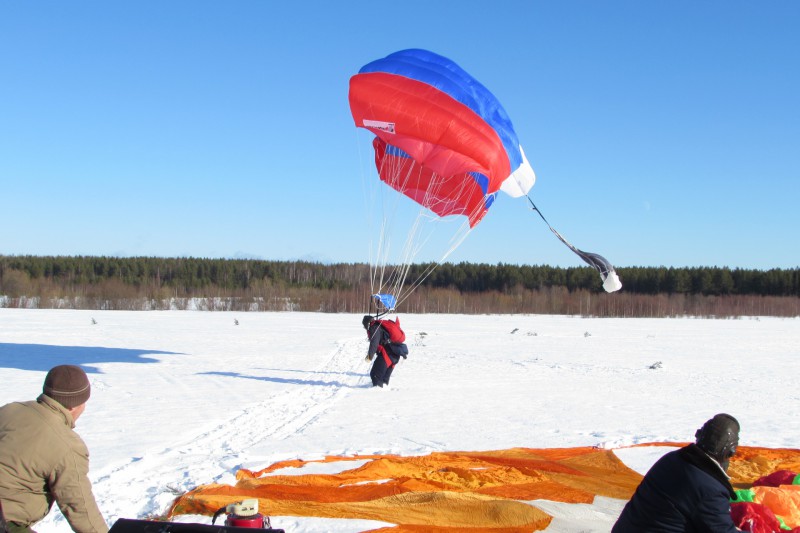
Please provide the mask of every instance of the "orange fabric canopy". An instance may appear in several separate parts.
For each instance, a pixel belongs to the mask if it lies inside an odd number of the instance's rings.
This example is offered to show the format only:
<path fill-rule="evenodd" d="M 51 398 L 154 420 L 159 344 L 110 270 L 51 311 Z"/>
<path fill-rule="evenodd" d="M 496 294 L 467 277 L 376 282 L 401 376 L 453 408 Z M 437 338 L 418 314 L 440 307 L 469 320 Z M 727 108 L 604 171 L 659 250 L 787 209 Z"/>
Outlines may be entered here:
<path fill-rule="evenodd" d="M 546 529 L 552 518 L 526 501 L 541 499 L 570 503 L 591 503 L 597 495 L 628 500 L 640 482 L 642 476 L 626 467 L 611 450 L 580 447 L 563 449 L 531 449 L 525 448 L 480 452 L 439 452 L 424 456 L 405 457 L 393 455 L 330 457 L 317 461 L 292 460 L 276 463 L 258 472 L 239 470 L 235 486 L 214 484 L 199 487 L 179 497 L 172 506 L 168 517 L 183 514 L 210 515 L 227 504 L 249 498 L 258 498 L 261 513 L 275 516 L 304 516 L 377 520 L 397 525 L 373 531 L 397 533 L 453 533 L 467 529 L 473 533 L 521 533 Z M 755 479 L 781 468 L 789 469 L 800 466 L 800 451 L 741 447 L 728 470 L 736 488 L 749 487 Z M 288 467 L 299 467 L 312 462 L 365 461 L 363 465 L 336 474 L 270 475 L 274 471 Z M 684 445 L 673 443 L 652 443 L 651 445 Z"/>

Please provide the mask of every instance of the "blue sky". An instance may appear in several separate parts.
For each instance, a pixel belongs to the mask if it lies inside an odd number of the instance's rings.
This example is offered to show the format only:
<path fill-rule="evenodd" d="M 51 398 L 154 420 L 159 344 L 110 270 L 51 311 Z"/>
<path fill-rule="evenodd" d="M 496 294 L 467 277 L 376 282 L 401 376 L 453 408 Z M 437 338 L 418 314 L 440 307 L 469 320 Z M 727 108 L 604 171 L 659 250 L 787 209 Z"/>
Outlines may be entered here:
<path fill-rule="evenodd" d="M 490 89 L 506 107 L 538 179 L 530 194 L 549 222 L 579 248 L 605 255 L 616 266 L 721 266 L 762 269 L 800 267 L 800 11 L 797 1 L 437 1 L 372 2 L 168 1 L 139 0 L 135 2 L 0 2 L 0 254 L 237 257 L 353 262 L 368 261 L 367 209 L 362 189 L 366 137 L 354 127 L 347 100 L 348 80 L 363 64 L 403 48 L 425 48 L 453 59 Z M 573 266 L 583 265 L 521 200 L 502 197 L 450 259 L 456 261 Z"/>

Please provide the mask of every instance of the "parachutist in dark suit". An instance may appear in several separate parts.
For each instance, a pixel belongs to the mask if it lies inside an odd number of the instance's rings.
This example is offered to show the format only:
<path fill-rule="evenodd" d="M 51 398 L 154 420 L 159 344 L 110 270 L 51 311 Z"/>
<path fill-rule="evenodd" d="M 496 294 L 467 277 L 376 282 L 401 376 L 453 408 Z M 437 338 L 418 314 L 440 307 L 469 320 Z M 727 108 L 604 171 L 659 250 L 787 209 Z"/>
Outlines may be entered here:
<path fill-rule="evenodd" d="M 730 458 L 735 454 L 738 444 L 740 427 L 738 421 L 728 414 L 718 414 L 704 424 L 696 433 L 696 442 L 678 450 L 670 452 L 657 461 L 646 474 L 612 529 L 612 533 L 623 533 L 672 532 L 679 533 L 700 532 L 731 533 L 740 531 L 734 524 L 730 511 L 730 499 L 736 497 L 727 473 Z"/>
<path fill-rule="evenodd" d="M 405 335 L 399 325 L 399 321 L 379 320 L 369 315 L 365 315 L 362 320 L 362 324 L 366 330 L 370 343 L 365 360 L 374 362 L 370 374 L 373 386 L 381 387 L 388 386 L 390 378 L 394 369 L 401 357 L 406 358 L 409 350 L 404 342 Z"/>

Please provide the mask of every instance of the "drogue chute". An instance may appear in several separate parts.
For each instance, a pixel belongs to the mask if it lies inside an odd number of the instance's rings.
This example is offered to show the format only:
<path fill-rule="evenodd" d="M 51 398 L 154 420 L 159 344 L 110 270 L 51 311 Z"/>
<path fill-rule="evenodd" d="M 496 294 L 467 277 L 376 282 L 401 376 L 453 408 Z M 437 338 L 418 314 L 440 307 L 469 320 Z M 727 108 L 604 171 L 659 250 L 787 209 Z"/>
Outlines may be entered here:
<path fill-rule="evenodd" d="M 408 48 L 364 65 L 350 80 L 349 103 L 355 125 L 373 134 L 372 148 L 381 186 L 366 199 L 369 206 L 382 210 L 379 216 L 369 217 L 370 223 L 377 226 L 377 237 L 371 245 L 370 262 L 372 269 L 373 294 L 384 293 L 395 295 L 397 305 L 461 244 L 469 232 L 481 222 L 495 202 L 500 191 L 512 197 L 526 197 L 555 235 L 575 253 L 600 273 L 606 292 L 617 290 L 622 287 L 612 265 L 600 255 L 582 251 L 571 244 L 547 222 L 528 194 L 537 178 L 522 149 L 510 118 L 496 97 L 483 85 L 451 60 L 426 50 Z M 412 280 L 407 280 L 411 265 L 429 243 L 441 250 L 431 265 Z M 404 232 L 394 221 L 412 204 Z M 441 224 L 453 227 L 442 240 L 435 232 Z M 399 235 L 401 246 L 392 246 L 392 234 Z M 413 200 L 399 203 L 401 197 Z"/>

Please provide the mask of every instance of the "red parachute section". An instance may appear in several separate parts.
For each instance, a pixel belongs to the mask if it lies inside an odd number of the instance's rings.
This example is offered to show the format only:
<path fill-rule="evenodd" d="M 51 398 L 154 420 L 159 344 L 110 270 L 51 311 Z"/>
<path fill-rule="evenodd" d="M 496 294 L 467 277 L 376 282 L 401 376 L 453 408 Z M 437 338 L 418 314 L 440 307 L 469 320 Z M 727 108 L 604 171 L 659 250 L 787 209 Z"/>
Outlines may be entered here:
<path fill-rule="evenodd" d="M 479 179 L 468 173 L 463 172 L 455 174 L 438 174 L 429 167 L 422 165 L 397 148 L 387 144 L 382 138 L 376 137 L 373 141 L 376 165 L 381 180 L 388 185 L 439 216 L 463 215 L 468 217 L 470 227 L 474 227 L 486 214 L 492 203 Z"/>

